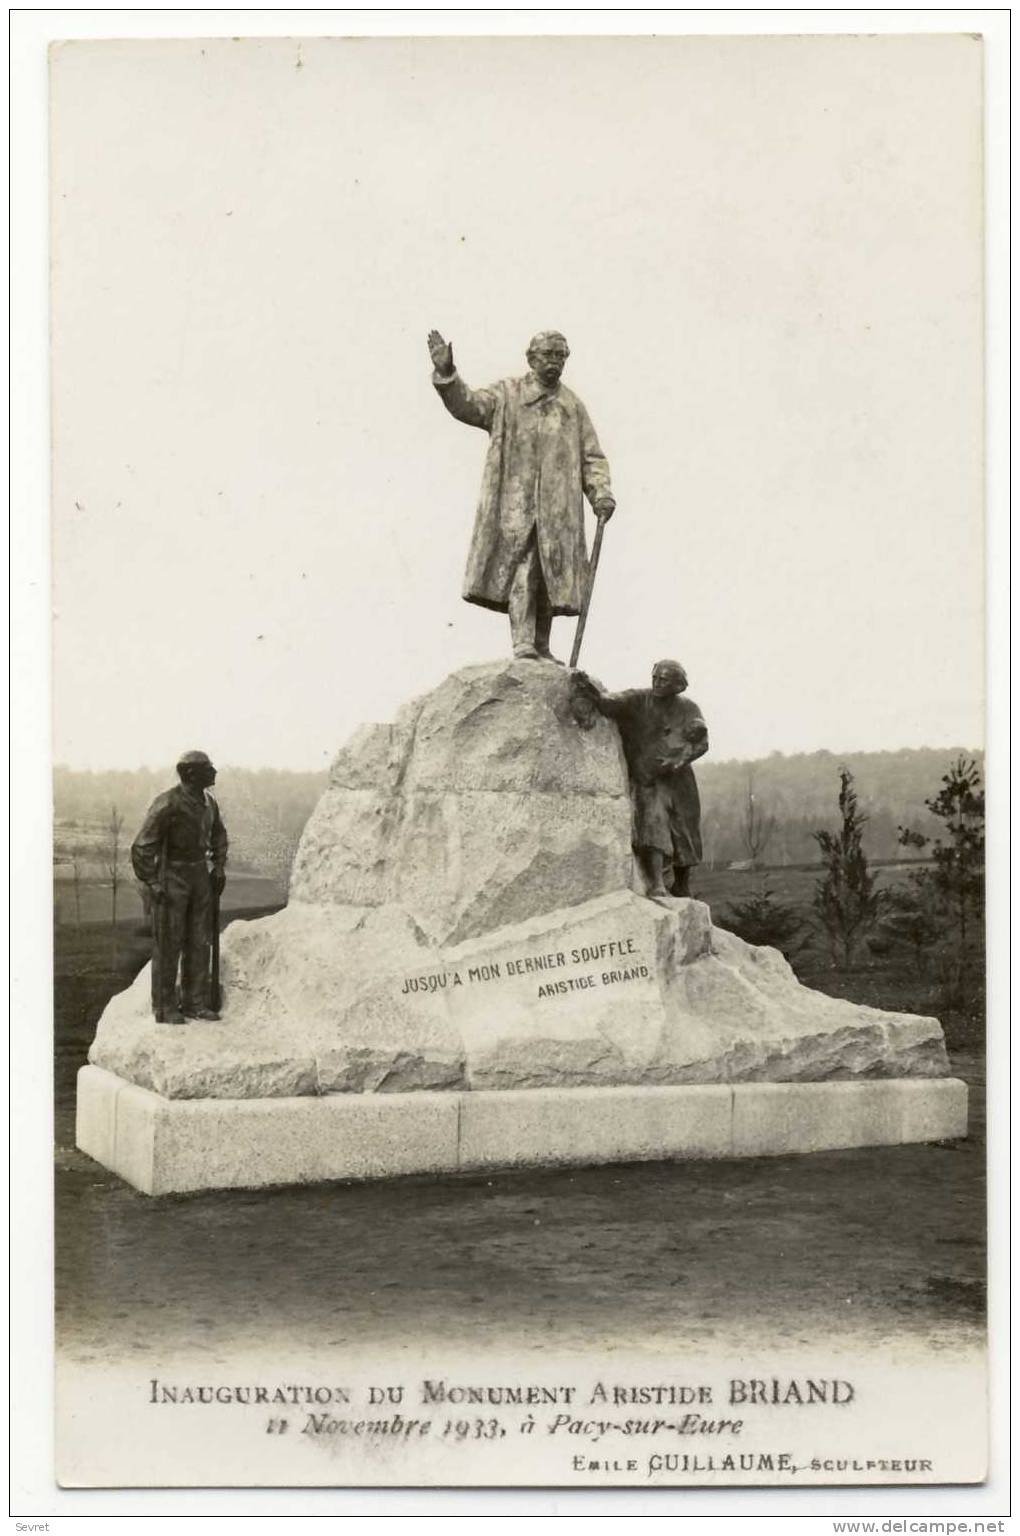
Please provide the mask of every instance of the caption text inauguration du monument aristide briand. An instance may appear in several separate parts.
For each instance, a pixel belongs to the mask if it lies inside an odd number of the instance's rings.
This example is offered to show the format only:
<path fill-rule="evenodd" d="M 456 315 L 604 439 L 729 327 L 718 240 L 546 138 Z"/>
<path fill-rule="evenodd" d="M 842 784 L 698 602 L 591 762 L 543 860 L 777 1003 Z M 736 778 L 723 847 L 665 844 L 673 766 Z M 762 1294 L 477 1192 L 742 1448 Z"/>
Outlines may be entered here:
<path fill-rule="evenodd" d="M 304 1436 L 321 1442 L 421 1444 L 427 1442 L 466 1447 L 538 1439 L 563 1450 L 566 1468 L 574 1474 L 646 1477 L 730 1474 L 819 1478 L 845 1472 L 875 1476 L 931 1477 L 935 1464 L 911 1451 L 866 1459 L 831 1454 L 828 1445 L 806 1456 L 786 1448 L 747 1443 L 784 1427 L 786 1413 L 848 1413 L 859 1397 L 854 1383 L 841 1377 L 732 1377 L 721 1383 L 681 1382 L 622 1384 L 597 1380 L 586 1385 L 537 1383 L 466 1384 L 427 1377 L 413 1384 L 366 1384 L 361 1387 L 302 1383 L 221 1383 L 148 1380 L 147 1403 L 154 1408 L 243 1407 L 259 1410 L 260 1431 L 272 1436 Z"/>

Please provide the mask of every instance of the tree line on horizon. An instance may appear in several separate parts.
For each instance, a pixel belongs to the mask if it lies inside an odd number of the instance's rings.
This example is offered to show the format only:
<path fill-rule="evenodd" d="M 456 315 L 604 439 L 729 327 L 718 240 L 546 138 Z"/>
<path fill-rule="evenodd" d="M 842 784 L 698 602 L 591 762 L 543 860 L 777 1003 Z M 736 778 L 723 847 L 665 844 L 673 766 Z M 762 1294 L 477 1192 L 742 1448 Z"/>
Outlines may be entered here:
<path fill-rule="evenodd" d="M 753 868 L 817 865 L 820 861 L 816 830 L 831 818 L 834 784 L 842 766 L 852 772 L 865 824 L 865 849 L 873 863 L 925 856 L 921 845 L 902 845 L 898 830 L 906 824 L 931 837 L 937 821 L 926 804 L 932 789 L 954 760 L 964 755 L 983 767 L 983 753 L 968 748 L 922 748 L 837 755 L 827 750 L 791 755 L 776 752 L 760 760 L 701 761 L 696 772 L 701 793 L 704 859 L 709 868 L 739 864 Z M 304 825 L 329 778 L 325 771 L 224 768 L 215 791 L 229 829 L 233 866 L 285 879 Z M 174 782 L 173 770 L 137 769 L 79 770 L 58 764 L 54 771 L 55 855 L 58 860 L 72 856 L 104 858 L 112 810 L 123 818 L 125 853 L 153 797 Z"/>
<path fill-rule="evenodd" d="M 214 793 L 223 813 L 230 839 L 230 861 L 233 867 L 269 875 L 285 881 L 304 825 L 327 783 L 327 772 L 222 768 Z M 106 860 L 111 812 L 114 808 L 124 821 L 123 859 L 153 799 L 176 782 L 174 769 L 78 770 L 58 764 L 54 770 L 54 856 L 58 863 L 76 856 L 90 864 Z"/>
<path fill-rule="evenodd" d="M 852 774 L 866 825 L 865 846 L 868 858 L 877 863 L 924 857 L 921 849 L 902 846 L 899 828 L 909 823 L 930 836 L 936 831 L 936 820 L 926 803 L 932 787 L 961 755 L 983 767 L 983 752 L 964 747 L 920 748 L 838 754 L 827 750 L 788 755 L 777 752 L 758 760 L 701 761 L 697 773 L 702 803 L 702 828 L 705 863 L 714 868 L 739 863 L 751 867 L 816 866 L 820 861 L 816 830 L 831 818 L 833 788 L 843 767 Z"/>

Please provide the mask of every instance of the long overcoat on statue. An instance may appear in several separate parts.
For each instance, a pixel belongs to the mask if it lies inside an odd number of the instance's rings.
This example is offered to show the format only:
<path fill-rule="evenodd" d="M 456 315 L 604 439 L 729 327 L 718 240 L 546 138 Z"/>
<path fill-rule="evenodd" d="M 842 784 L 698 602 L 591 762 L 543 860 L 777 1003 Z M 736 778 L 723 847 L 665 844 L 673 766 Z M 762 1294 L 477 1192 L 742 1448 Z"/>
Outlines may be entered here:
<path fill-rule="evenodd" d="M 559 615 L 579 613 L 588 567 L 583 510 L 583 496 L 593 504 L 612 501 L 609 468 L 584 404 L 562 383 L 549 390 L 531 373 L 474 391 L 455 372 L 450 376 L 433 375 L 433 382 L 448 411 L 458 420 L 487 431 L 490 439 L 463 588 L 464 600 L 506 613 L 513 573 L 534 534 L 552 612 Z"/>

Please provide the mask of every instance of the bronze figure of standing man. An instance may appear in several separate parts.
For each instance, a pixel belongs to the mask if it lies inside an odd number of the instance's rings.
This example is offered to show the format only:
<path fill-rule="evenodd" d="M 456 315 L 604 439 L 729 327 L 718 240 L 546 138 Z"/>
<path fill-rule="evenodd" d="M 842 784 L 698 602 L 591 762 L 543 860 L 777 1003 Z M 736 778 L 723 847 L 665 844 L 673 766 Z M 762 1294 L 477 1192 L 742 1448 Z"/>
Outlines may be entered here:
<path fill-rule="evenodd" d="M 216 904 L 226 880 L 227 834 L 216 802 L 208 792 L 216 778 L 216 769 L 205 752 L 191 751 L 183 754 L 177 765 L 180 784 L 156 797 L 130 850 L 134 872 L 150 895 L 154 938 L 152 964 L 152 1007 L 156 1022 L 183 1025 L 186 1018 L 213 1020 L 220 1018 L 212 1004 L 210 962 Z M 181 1007 L 177 999 L 178 964 L 180 968 Z"/>
<path fill-rule="evenodd" d="M 649 896 L 690 896 L 690 870 L 701 862 L 700 800 L 692 763 L 708 752 L 708 729 L 697 704 L 686 698 L 687 674 L 679 662 L 667 658 L 654 664 L 651 689 L 633 689 L 614 694 L 605 692 L 582 670 L 570 675 L 577 719 L 584 726 L 591 707 L 618 724 L 629 774 L 633 814 L 633 845 L 647 883 Z"/>
<path fill-rule="evenodd" d="M 464 600 L 509 614 L 514 657 L 555 660 L 550 651 L 551 622 L 554 615 L 577 615 L 581 610 L 588 570 L 583 510 L 585 496 L 600 520 L 608 520 L 615 507 L 608 465 L 583 402 L 559 381 L 570 350 L 564 337 L 554 330 L 534 335 L 527 349 L 528 373 L 475 391 L 465 383 L 455 369 L 451 345 L 434 329 L 427 338 L 434 368 L 433 383 L 448 411 L 458 420 L 485 430 L 490 439 L 463 589 Z"/>

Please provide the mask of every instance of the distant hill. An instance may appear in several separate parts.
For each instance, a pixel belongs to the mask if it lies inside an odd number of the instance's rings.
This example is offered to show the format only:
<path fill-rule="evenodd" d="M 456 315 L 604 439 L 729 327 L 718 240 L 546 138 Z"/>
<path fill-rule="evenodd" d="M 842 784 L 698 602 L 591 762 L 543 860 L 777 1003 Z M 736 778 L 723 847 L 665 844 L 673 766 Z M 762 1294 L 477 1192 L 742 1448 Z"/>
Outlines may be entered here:
<path fill-rule="evenodd" d="M 816 864 L 819 852 L 811 834 L 818 828 L 836 826 L 839 767 L 845 764 L 854 775 L 861 806 L 869 819 L 865 839 L 866 853 L 874 861 L 902 858 L 905 852 L 897 844 L 897 827 L 905 824 L 930 833 L 937 825 L 924 808 L 924 799 L 934 797 L 951 762 L 960 755 L 976 759 L 983 769 L 983 754 L 965 749 L 918 749 L 838 755 L 828 751 L 790 755 L 777 753 L 755 762 L 703 760 L 696 768 L 701 793 L 706 864 L 720 866 L 748 858 L 742 830 L 750 781 L 760 811 L 776 823 L 762 861 L 769 865 Z M 326 773 L 226 768 L 215 788 L 230 833 L 232 866 L 286 878 L 303 826 L 327 782 Z M 107 844 L 111 808 L 115 806 L 124 819 L 123 847 L 126 851 L 154 795 L 174 782 L 173 771 L 135 770 L 77 771 L 60 765 L 54 771 L 55 858 L 66 862 L 73 851 L 95 862 Z"/>

